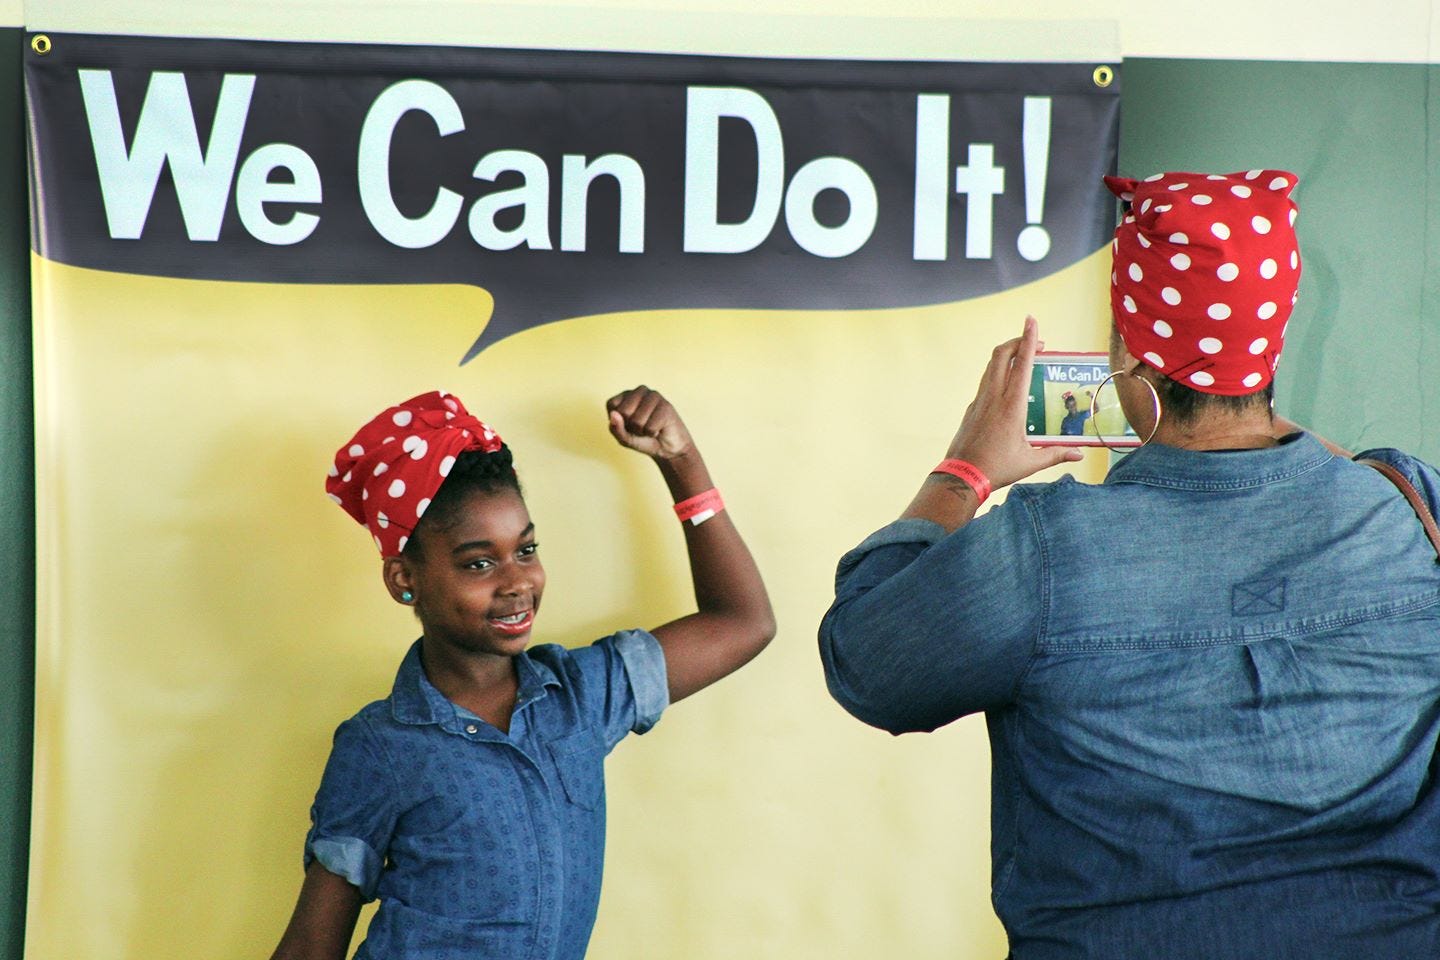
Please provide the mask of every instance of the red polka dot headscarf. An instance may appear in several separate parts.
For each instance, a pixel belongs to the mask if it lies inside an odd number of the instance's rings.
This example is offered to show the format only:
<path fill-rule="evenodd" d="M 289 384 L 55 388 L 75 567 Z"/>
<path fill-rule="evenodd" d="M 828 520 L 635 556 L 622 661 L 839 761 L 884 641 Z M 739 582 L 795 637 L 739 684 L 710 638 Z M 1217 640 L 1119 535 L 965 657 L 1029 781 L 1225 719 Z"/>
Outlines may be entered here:
<path fill-rule="evenodd" d="M 1294 174 L 1272 169 L 1225 175 L 1170 172 L 1139 180 L 1104 177 L 1108 189 L 1132 206 L 1115 232 L 1111 297 L 1118 330 L 1130 353 L 1179 383 L 1205 393 L 1235 396 L 1257 392 L 1273 379 L 1301 274 L 1294 224 L 1298 209 L 1289 194 L 1298 181 Z"/>
<path fill-rule="evenodd" d="M 431 391 L 387 409 L 363 426 L 337 453 L 326 481 L 327 494 L 357 521 L 368 528 L 383 558 L 400 555 L 416 523 L 423 515 L 461 452 L 476 448 L 492 454 L 502 448 L 501 438 L 488 426 L 468 413 L 459 399 L 442 391 Z"/>

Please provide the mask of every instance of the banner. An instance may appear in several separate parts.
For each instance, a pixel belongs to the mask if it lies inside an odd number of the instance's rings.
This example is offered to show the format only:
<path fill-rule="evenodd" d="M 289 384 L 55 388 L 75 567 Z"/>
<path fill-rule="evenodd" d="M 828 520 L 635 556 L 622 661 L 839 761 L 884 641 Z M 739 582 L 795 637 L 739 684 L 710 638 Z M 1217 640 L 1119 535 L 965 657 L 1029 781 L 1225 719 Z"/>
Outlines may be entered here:
<path fill-rule="evenodd" d="M 1113 222 L 1109 205 L 1094 200 L 1094 183 L 1113 163 L 1119 100 L 1090 65 L 885 63 L 315 45 L 66 36 L 28 69 L 36 151 L 38 250 L 59 263 L 149 275 L 266 282 L 467 283 L 489 290 L 497 305 L 474 348 L 547 321 L 597 313 L 674 308 L 876 308 L 951 302 L 1017 286 L 1071 265 L 1105 243 Z"/>
<path fill-rule="evenodd" d="M 756 664 L 673 710 L 649 736 L 621 745 L 607 767 L 611 830 L 606 886 L 591 956 L 860 956 L 879 943 L 915 956 L 993 956 L 1002 940 L 987 905 L 984 839 L 962 825 L 985 822 L 981 728 L 895 742 L 844 717 L 825 695 L 812 641 L 838 555 L 900 511 L 953 432 L 991 348 L 1034 312 L 1052 348 L 1102 347 L 1112 205 L 1098 178 L 1115 167 L 1120 85 L 1113 64 L 835 61 L 65 35 L 27 37 L 36 338 L 39 602 L 35 796 L 27 958 L 256 956 L 277 940 L 299 885 L 300 842 L 333 727 L 384 694 L 416 626 L 384 596 L 368 538 L 322 497 L 322 479 L 336 446 L 364 419 L 393 401 L 439 386 L 453 391 L 512 443 L 552 584 L 535 641 L 580 644 L 620 627 L 662 624 L 692 604 L 682 543 L 654 468 L 615 447 L 604 430 L 603 399 L 641 381 L 664 390 L 687 420 L 765 574 L 781 629 Z M 846 849 L 875 806 L 904 811 L 878 848 Z M 944 856 L 873 896 L 876 871 Z M 906 823 L 949 823 L 920 837 Z"/>

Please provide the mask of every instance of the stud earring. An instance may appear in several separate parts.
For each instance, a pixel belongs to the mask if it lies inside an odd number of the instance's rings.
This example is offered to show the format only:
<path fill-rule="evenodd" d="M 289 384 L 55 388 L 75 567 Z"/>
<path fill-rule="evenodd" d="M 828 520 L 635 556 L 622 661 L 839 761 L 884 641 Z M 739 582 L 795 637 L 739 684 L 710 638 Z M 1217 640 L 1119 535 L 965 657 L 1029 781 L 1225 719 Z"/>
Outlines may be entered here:
<path fill-rule="evenodd" d="M 408 604 L 414 601 L 414 594 L 407 590 L 402 592 L 401 597 L 401 601 Z"/>

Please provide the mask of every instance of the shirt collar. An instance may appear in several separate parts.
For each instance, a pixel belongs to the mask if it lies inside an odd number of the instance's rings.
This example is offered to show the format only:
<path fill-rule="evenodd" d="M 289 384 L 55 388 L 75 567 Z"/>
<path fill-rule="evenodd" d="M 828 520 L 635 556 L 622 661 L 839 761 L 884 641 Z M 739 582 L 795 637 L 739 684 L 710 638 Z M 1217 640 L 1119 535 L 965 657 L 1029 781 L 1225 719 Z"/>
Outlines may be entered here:
<path fill-rule="evenodd" d="M 470 715 L 444 697 L 425 675 L 420 656 L 420 640 L 411 645 L 398 670 L 390 698 L 393 717 L 399 722 L 413 725 L 436 724 L 457 733 L 462 724 L 462 713 L 467 719 Z M 561 685 L 561 681 L 550 666 L 533 659 L 523 650 L 515 659 L 519 684 L 515 711 L 546 696 L 548 687 Z"/>
<path fill-rule="evenodd" d="M 1310 434 L 1301 432 L 1282 438 L 1277 446 L 1250 450 L 1211 452 L 1195 451 L 1159 444 L 1145 445 L 1131 452 L 1112 467 L 1106 478 L 1105 483 L 1136 483 L 1197 491 L 1233 490 L 1259 486 L 1290 479 L 1315 469 L 1335 457 Z"/>

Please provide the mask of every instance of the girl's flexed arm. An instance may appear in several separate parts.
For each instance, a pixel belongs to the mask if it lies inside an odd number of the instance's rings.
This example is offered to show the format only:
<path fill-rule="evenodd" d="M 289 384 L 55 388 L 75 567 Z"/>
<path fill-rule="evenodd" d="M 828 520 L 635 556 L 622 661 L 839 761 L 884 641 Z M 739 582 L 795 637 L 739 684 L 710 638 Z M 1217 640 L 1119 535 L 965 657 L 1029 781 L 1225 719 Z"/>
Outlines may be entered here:
<path fill-rule="evenodd" d="M 652 630 L 665 653 L 670 701 L 675 702 L 730 674 L 758 654 L 775 634 L 775 622 L 766 590 L 754 561 L 727 512 L 708 499 L 695 504 L 696 516 L 683 522 L 698 611 Z M 714 490 L 708 470 L 686 427 L 670 403 L 657 391 L 641 386 L 612 397 L 607 403 L 611 433 L 621 445 L 653 457 L 677 505 Z"/>

